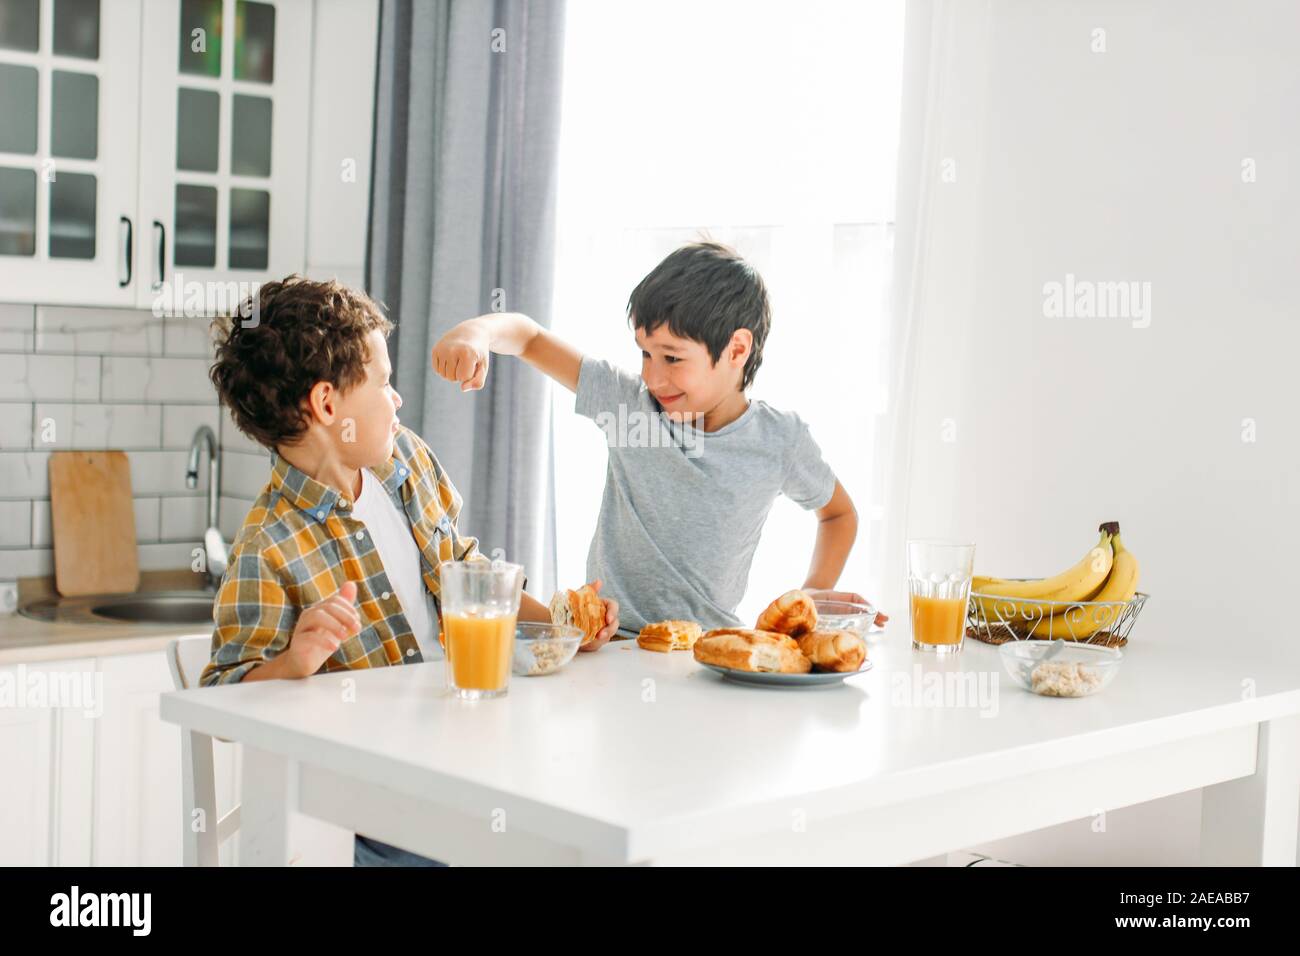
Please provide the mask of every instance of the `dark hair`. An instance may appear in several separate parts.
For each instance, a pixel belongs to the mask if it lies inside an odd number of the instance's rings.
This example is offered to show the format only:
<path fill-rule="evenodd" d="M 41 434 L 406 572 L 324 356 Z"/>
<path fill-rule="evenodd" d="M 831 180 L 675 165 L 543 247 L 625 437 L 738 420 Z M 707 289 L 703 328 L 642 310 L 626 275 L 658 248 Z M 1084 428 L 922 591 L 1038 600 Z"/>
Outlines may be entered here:
<path fill-rule="evenodd" d="M 751 331 L 753 339 L 752 349 L 743 370 L 741 391 L 750 386 L 761 363 L 763 348 L 771 323 L 770 304 L 765 286 L 757 271 L 732 248 L 712 241 L 702 241 L 683 246 L 670 254 L 637 284 L 628 301 L 628 314 L 633 327 L 651 334 L 665 322 L 673 335 L 702 343 L 707 347 L 715 366 L 736 331 L 743 328 Z"/>
<path fill-rule="evenodd" d="M 334 280 L 318 282 L 293 274 L 282 281 L 262 284 L 255 296 L 245 300 L 234 315 L 215 319 L 216 360 L 209 370 L 209 377 L 239 430 L 271 451 L 280 443 L 294 444 L 306 431 L 311 419 L 304 405 L 315 383 L 327 380 L 343 393 L 366 379 L 365 363 L 371 358 L 365 337 L 376 328 L 387 337 L 393 326 L 369 297 Z"/>

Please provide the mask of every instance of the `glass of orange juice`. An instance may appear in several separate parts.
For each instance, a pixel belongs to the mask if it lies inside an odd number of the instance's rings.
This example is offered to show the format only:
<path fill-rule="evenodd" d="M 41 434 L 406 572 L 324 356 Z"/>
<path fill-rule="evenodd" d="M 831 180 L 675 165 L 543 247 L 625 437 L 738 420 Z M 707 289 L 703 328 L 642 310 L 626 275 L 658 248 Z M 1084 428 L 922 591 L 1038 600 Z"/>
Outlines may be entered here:
<path fill-rule="evenodd" d="M 507 694 L 523 576 L 521 566 L 500 561 L 445 561 L 439 565 L 442 636 L 446 657 L 447 686 L 455 697 L 468 700 L 478 700 L 502 696 Z"/>
<path fill-rule="evenodd" d="M 909 597 L 913 649 L 939 654 L 961 652 L 964 643 L 966 615 L 973 570 L 975 545 L 933 540 L 908 540 L 907 546 Z"/>

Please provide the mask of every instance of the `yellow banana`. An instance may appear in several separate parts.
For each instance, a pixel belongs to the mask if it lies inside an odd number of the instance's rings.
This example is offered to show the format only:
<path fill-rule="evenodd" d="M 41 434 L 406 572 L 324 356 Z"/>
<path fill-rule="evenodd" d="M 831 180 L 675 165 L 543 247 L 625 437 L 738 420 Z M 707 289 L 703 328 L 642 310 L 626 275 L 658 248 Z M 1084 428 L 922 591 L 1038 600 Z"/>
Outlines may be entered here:
<path fill-rule="evenodd" d="M 1120 536 L 1117 532 L 1112 538 L 1114 557 L 1112 569 L 1102 589 L 1089 600 L 1101 603 L 1112 602 L 1112 607 L 1077 607 L 1041 620 L 1028 632 L 1031 637 L 1042 639 L 1060 638 L 1074 640 L 1085 640 L 1112 625 L 1123 611 L 1123 604 L 1132 599 L 1136 593 L 1139 577 L 1139 566 L 1136 557 L 1124 547 Z"/>
<path fill-rule="evenodd" d="M 1065 609 L 1072 604 L 1085 600 L 1102 588 L 1109 575 L 1113 561 L 1111 535 L 1119 529 L 1117 523 L 1109 522 L 1101 525 L 1099 542 L 1072 567 L 1051 578 L 1021 581 L 982 577 L 972 579 L 972 590 L 982 595 L 975 599 L 987 621 L 1019 619 L 1030 623 Z"/>

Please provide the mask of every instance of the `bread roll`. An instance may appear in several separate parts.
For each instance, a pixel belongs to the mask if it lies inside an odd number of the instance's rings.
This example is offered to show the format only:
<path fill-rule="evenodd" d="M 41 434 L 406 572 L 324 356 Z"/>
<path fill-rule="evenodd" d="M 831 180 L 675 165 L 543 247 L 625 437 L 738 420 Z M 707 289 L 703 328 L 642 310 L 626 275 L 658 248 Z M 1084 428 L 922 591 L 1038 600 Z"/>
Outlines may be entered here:
<path fill-rule="evenodd" d="M 792 590 L 782 595 L 762 612 L 756 624 L 756 629 L 764 631 L 772 631 L 796 637 L 814 631 L 817 623 L 817 613 L 813 599 L 801 590 Z"/>
<path fill-rule="evenodd" d="M 557 625 L 573 626 L 583 631 L 585 636 L 580 646 L 585 646 L 591 642 L 605 625 L 605 604 L 590 586 L 585 585 L 577 590 L 561 590 L 556 592 L 549 605 L 552 622 Z"/>
<path fill-rule="evenodd" d="M 814 668 L 820 671 L 851 672 L 860 669 L 866 657 L 866 643 L 859 635 L 843 630 L 816 630 L 797 639 L 799 649 L 811 662 Z"/>
<path fill-rule="evenodd" d="M 812 663 L 800 652 L 797 642 L 788 636 L 768 631 L 734 628 L 710 630 L 699 638 L 694 645 L 694 656 L 697 661 L 738 670 L 757 672 L 808 673 Z"/>
<path fill-rule="evenodd" d="M 640 632 L 637 639 L 638 645 L 645 649 L 660 652 L 668 652 L 674 650 L 691 650 L 702 633 L 702 629 L 698 623 L 688 621 L 670 620 L 646 625 Z"/>

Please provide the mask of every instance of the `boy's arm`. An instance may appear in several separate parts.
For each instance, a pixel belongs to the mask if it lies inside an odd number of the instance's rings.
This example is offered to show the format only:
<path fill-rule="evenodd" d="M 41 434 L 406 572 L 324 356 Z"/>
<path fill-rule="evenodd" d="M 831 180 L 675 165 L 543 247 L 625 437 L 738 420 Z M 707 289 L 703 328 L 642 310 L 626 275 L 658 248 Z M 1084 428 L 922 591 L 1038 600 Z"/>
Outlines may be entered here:
<path fill-rule="evenodd" d="M 843 486 L 837 480 L 832 497 L 824 507 L 817 510 L 819 525 L 812 561 L 806 581 L 802 589 L 815 599 L 865 604 L 871 602 L 855 592 L 838 592 L 833 589 L 845 565 L 855 539 L 858 525 L 856 510 Z M 882 627 L 888 622 L 889 616 L 877 610 L 875 624 Z"/>
<path fill-rule="evenodd" d="M 812 560 L 803 589 L 826 590 L 833 589 L 843 570 L 856 537 L 858 522 L 856 510 L 847 492 L 837 480 L 832 496 L 826 505 L 816 511 L 819 523 Z"/>
<path fill-rule="evenodd" d="M 518 356 L 576 394 L 583 355 L 578 350 L 521 313 L 492 313 L 464 321 L 448 331 L 435 346 L 432 353 L 432 366 L 443 378 L 460 383 L 463 391 L 483 388 L 487 374 L 490 353 Z"/>
<path fill-rule="evenodd" d="M 341 642 L 361 630 L 359 615 L 355 606 L 356 582 L 346 582 L 339 592 L 297 614 L 275 572 L 254 541 L 246 552 L 234 556 L 214 603 L 214 631 L 213 654 L 198 683 L 202 686 L 243 681 L 303 677 L 315 673 Z"/>

